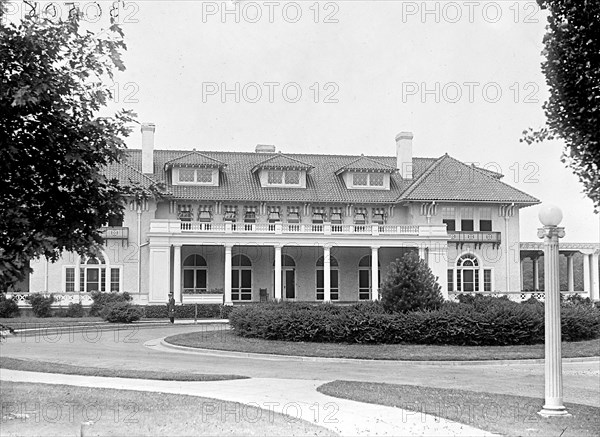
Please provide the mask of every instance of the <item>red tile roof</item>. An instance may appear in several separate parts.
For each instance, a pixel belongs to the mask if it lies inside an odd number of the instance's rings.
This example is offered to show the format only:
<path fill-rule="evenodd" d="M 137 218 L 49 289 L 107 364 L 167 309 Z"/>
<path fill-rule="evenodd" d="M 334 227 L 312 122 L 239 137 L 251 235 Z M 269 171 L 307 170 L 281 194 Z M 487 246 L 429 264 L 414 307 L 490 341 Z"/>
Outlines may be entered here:
<path fill-rule="evenodd" d="M 253 174 L 257 169 L 282 169 L 305 170 L 309 170 L 313 168 L 312 165 L 301 161 L 286 154 L 283 154 L 280 152 L 256 164 L 252 169 Z"/>
<path fill-rule="evenodd" d="M 397 157 L 300 154 L 278 154 L 268 153 L 203 151 L 195 153 L 227 165 L 220 170 L 219 186 L 167 186 L 174 199 L 195 199 L 207 201 L 278 202 L 302 202 L 342 204 L 351 203 L 397 203 L 403 201 L 426 201 L 437 200 L 458 201 L 513 202 L 521 204 L 540 203 L 536 199 L 500 181 L 497 173 L 469 166 L 446 155 L 440 158 L 413 158 L 413 180 L 404 180 L 396 171 L 390 175 L 390 190 L 366 189 L 347 189 L 341 175 L 336 175 L 336 169 L 356 167 L 357 161 L 376 163 L 384 169 L 395 169 Z M 252 170 L 270 162 L 277 165 L 302 165 L 311 167 L 311 171 L 307 173 L 307 188 L 261 187 L 257 173 Z M 129 149 L 126 163 L 112 164 L 106 172 L 117 177 L 126 184 L 130 177 L 152 180 L 141 173 L 141 150 Z M 184 161 L 191 151 L 171 150 L 154 150 L 154 180 L 168 182 L 165 163 Z M 454 169 L 460 177 L 456 180 L 448 179 Z"/>

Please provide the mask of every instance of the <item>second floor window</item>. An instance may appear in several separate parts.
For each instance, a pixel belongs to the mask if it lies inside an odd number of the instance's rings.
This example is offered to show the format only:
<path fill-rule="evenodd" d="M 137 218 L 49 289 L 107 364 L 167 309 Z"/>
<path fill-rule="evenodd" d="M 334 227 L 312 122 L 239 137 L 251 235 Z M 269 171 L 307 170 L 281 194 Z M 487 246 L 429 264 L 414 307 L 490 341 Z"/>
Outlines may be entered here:
<path fill-rule="evenodd" d="M 479 222 L 480 227 L 479 231 L 492 231 L 492 221 L 490 220 L 480 220 L 480 224 Z"/>
<path fill-rule="evenodd" d="M 111 216 L 113 217 L 109 218 L 108 225 L 110 227 L 122 227 L 123 225 L 123 217 L 115 216 Z"/>
<path fill-rule="evenodd" d="M 472 219 L 465 219 L 461 220 L 461 231 L 474 231 L 474 224 Z"/>
<path fill-rule="evenodd" d="M 178 180 L 180 183 L 195 184 L 193 183 L 202 184 L 212 184 L 213 180 L 213 170 L 210 168 L 178 168 L 179 175 Z"/>
<path fill-rule="evenodd" d="M 447 231 L 455 231 L 456 229 L 455 220 L 453 219 L 443 219 L 442 222 L 447 225 Z"/>

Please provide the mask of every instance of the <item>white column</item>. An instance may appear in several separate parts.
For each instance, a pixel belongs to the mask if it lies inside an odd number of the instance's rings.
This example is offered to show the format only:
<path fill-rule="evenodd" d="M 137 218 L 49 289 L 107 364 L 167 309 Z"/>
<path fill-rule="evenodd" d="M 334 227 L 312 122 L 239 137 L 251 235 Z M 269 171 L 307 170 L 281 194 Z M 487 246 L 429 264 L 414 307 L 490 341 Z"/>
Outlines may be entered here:
<path fill-rule="evenodd" d="M 275 300 L 281 301 L 282 297 L 282 249 L 280 245 L 275 246 L 274 274 L 275 274 L 274 283 L 275 291 L 274 289 Z"/>
<path fill-rule="evenodd" d="M 182 300 L 181 274 L 181 245 L 175 245 L 173 255 L 173 293 L 175 301 L 181 304 Z"/>
<path fill-rule="evenodd" d="M 539 259 L 540 258 L 537 257 L 533 258 L 533 287 L 534 291 L 539 291 L 540 288 L 539 283 Z"/>
<path fill-rule="evenodd" d="M 330 258 L 330 246 L 324 246 L 323 251 L 323 258 L 324 262 L 323 266 L 324 288 L 324 302 L 331 302 L 331 281 Z"/>
<path fill-rule="evenodd" d="M 111 292 L 110 288 L 111 282 L 111 276 L 110 271 L 111 273 L 111 268 L 110 261 L 107 255 L 103 253 L 102 256 L 104 258 L 105 264 L 105 292 L 109 293 L 110 292 Z"/>
<path fill-rule="evenodd" d="M 372 249 L 371 258 L 371 278 L 372 282 L 371 287 L 371 298 L 373 301 L 378 300 L 379 294 L 379 274 L 378 263 L 379 265 L 378 256 L 378 251 L 379 247 L 375 246 L 371 247 L 371 251 Z"/>
<path fill-rule="evenodd" d="M 571 292 L 575 291 L 574 288 L 574 264 L 573 255 L 572 253 L 567 255 L 567 267 L 568 291 Z"/>
<path fill-rule="evenodd" d="M 583 253 L 583 276 L 584 288 L 584 292 L 588 294 L 588 298 L 592 299 L 590 291 L 591 291 L 591 276 L 590 274 L 591 254 L 587 254 Z"/>
<path fill-rule="evenodd" d="M 563 400 L 562 364 L 561 351 L 561 331 L 559 265 L 559 239 L 565 235 L 564 229 L 556 226 L 546 226 L 538 231 L 538 237 L 544 238 L 544 273 L 545 295 L 545 404 L 539 414 L 546 416 L 568 415 Z"/>
<path fill-rule="evenodd" d="M 225 248 L 224 273 L 224 305 L 232 305 L 232 244 L 227 244 L 223 247 Z"/>
<path fill-rule="evenodd" d="M 80 279 L 81 279 L 80 275 L 81 267 L 81 257 L 77 255 L 77 260 L 75 270 L 75 281 L 74 290 L 75 292 L 79 292 L 83 291 L 81 286 L 82 286 Z M 589 270 L 588 272 L 588 284 L 589 282 Z M 589 266 L 589 261 L 588 263 L 588 268 Z"/>
<path fill-rule="evenodd" d="M 600 300 L 600 289 L 599 266 L 599 254 L 600 253 L 596 252 L 592 254 L 591 259 L 592 263 L 591 267 L 592 277 L 591 275 L 590 293 L 590 299 L 596 301 Z"/>
<path fill-rule="evenodd" d="M 520 286 L 520 291 L 523 291 L 524 289 L 524 259 L 521 259 L 520 262 L 520 273 L 521 277 Z"/>

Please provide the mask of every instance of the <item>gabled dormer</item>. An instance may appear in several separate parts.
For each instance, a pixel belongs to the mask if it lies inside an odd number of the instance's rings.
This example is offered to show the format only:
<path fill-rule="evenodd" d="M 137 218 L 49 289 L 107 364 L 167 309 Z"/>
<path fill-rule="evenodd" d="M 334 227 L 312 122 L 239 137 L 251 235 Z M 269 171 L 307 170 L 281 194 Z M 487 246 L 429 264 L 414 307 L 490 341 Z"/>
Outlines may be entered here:
<path fill-rule="evenodd" d="M 348 189 L 359 189 L 390 190 L 390 180 L 391 174 L 395 173 L 397 169 L 374 159 L 362 156 L 336 170 L 335 174 L 343 179 Z"/>
<path fill-rule="evenodd" d="M 169 173 L 172 185 L 194 186 L 219 186 L 220 172 L 227 165 L 222 162 L 194 150 L 194 151 L 166 162 L 164 168 L 168 175 Z"/>
<path fill-rule="evenodd" d="M 280 152 L 260 162 L 253 167 L 252 173 L 258 174 L 259 180 L 262 187 L 289 188 L 306 188 L 307 174 L 314 166 L 283 154 Z"/>

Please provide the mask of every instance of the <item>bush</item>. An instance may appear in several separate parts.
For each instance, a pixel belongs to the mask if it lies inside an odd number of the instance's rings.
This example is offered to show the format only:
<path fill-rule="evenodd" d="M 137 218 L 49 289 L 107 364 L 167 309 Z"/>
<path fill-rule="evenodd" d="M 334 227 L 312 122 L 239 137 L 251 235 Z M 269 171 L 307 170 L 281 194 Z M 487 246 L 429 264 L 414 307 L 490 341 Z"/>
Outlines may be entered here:
<path fill-rule="evenodd" d="M 108 293 L 97 291 L 93 291 L 91 294 L 93 301 L 89 311 L 89 316 L 101 316 L 105 308 L 114 303 L 129 303 L 132 299 L 128 292 L 118 293 Z"/>
<path fill-rule="evenodd" d="M 10 318 L 15 317 L 20 315 L 20 310 L 16 301 L 15 302 L 12 298 L 8 299 L 6 297 L 3 293 L 0 293 L 0 318 Z"/>
<path fill-rule="evenodd" d="M 66 317 L 75 318 L 80 318 L 85 316 L 85 310 L 82 304 L 80 303 L 70 303 L 67 310 L 65 315 Z"/>
<path fill-rule="evenodd" d="M 386 313 L 377 302 L 345 306 L 321 304 L 317 305 L 283 303 L 271 303 L 258 305 L 234 307 L 229 319 L 234 332 L 240 336 L 275 340 L 296 341 L 389 344 L 405 343 L 441 345 L 466 345 L 471 346 L 533 344 L 544 343 L 544 305 L 524 305 L 502 298 L 478 296 L 465 300 L 471 303 L 446 302 L 439 309 L 431 311 L 414 311 L 402 313 Z M 562 324 L 563 340 L 568 341 L 586 340 L 600 337 L 600 310 L 591 306 L 571 306 L 562 308 Z"/>
<path fill-rule="evenodd" d="M 217 318 L 228 318 L 221 316 L 227 311 L 223 305 L 215 304 L 197 304 L 197 315 L 198 319 Z M 143 307 L 144 317 L 154 319 L 168 318 L 167 304 L 166 303 L 162 305 L 150 305 Z M 184 319 L 194 319 L 196 312 L 195 304 L 186 304 L 182 305 L 176 305 L 175 310 L 175 318 Z"/>
<path fill-rule="evenodd" d="M 32 307 L 32 311 L 36 317 L 46 318 L 47 317 L 51 317 L 51 306 L 55 299 L 53 295 L 51 294 L 47 297 L 40 293 L 30 293 L 26 298 Z"/>
<path fill-rule="evenodd" d="M 385 310 L 389 312 L 405 312 L 419 310 L 433 310 L 439 308 L 444 301 L 439 284 L 424 260 L 420 259 L 417 253 L 410 252 L 390 264 L 387 275 L 382 287 L 382 303 Z"/>
<path fill-rule="evenodd" d="M 130 323 L 134 321 L 138 321 L 143 315 L 143 311 L 139 308 L 132 305 L 128 302 L 113 302 L 105 306 L 101 317 L 108 322 L 117 323 Z"/>

